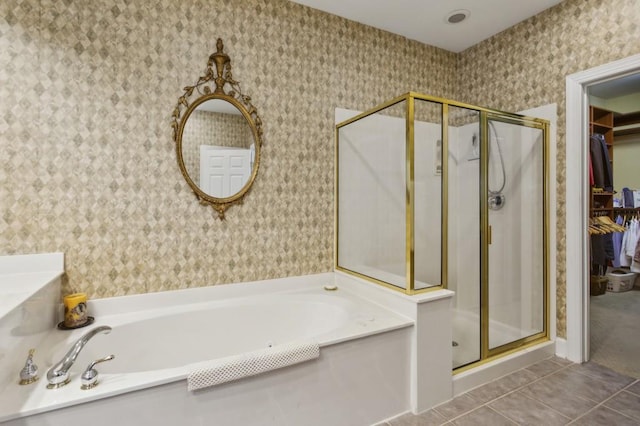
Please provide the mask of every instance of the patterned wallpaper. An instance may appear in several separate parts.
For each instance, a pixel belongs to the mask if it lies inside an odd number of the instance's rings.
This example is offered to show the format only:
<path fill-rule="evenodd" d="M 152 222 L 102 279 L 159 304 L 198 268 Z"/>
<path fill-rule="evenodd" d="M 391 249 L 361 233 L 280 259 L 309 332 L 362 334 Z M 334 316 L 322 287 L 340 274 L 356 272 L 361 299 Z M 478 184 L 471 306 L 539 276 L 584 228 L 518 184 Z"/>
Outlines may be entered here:
<path fill-rule="evenodd" d="M 454 96 L 456 55 L 283 0 L 163 0 L 156 2 L 141 0 L 1 0 L 0 5 L 0 175 L 0 254 L 65 251 L 67 274 L 62 291 L 84 291 L 94 298 L 325 272 L 333 269 L 333 214 L 334 108 L 364 110 L 410 89 L 444 97 Z M 216 37 L 221 37 L 232 60 L 234 75 L 257 108 L 263 121 L 264 139 L 260 170 L 253 188 L 242 205 L 230 208 L 225 222 L 219 221 L 211 208 L 200 205 L 179 172 L 172 135 L 171 114 L 179 96 L 202 75 L 209 55 L 215 51 Z"/>
<path fill-rule="evenodd" d="M 564 78 L 568 74 L 640 52 L 640 10 L 636 0 L 569 0 L 457 55 L 283 0 L 195 0 L 147 2 L 143 0 L 96 0 L 88 3 L 59 0 L 3 0 L 0 4 L 0 140 L 0 254 L 64 251 L 67 257 L 64 292 L 84 291 L 94 298 L 322 272 L 332 270 L 333 242 L 333 116 L 335 107 L 364 110 L 409 90 L 505 110 L 514 111 L 556 102 L 560 110 L 558 136 L 558 333 L 565 336 L 564 156 Z M 198 204 L 177 168 L 169 116 L 184 86 L 192 84 L 201 74 L 219 36 L 234 65 L 234 75 L 258 109 L 264 123 L 265 139 L 261 168 L 253 190 L 242 205 L 230 208 L 225 222 L 217 221 L 212 210 Z"/>
<path fill-rule="evenodd" d="M 640 53 L 640 2 L 636 0 L 566 0 L 558 5 L 462 52 L 458 58 L 458 75 L 462 77 L 457 80 L 456 98 L 461 101 L 508 111 L 517 111 L 553 103 L 558 104 L 557 169 L 556 193 L 558 202 L 557 223 L 557 331 L 559 336 L 566 338 L 566 249 L 565 174 L 565 80 L 568 75 L 635 54 Z"/>

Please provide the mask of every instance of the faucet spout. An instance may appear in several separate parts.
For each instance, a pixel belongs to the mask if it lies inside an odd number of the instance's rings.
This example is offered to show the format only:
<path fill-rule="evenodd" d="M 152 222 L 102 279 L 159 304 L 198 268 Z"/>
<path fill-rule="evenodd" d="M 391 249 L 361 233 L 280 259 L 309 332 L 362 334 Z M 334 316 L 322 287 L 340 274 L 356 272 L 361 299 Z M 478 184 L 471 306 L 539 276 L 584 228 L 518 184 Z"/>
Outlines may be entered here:
<path fill-rule="evenodd" d="M 108 326 L 100 326 L 91 330 L 78 339 L 62 359 L 47 371 L 48 389 L 57 388 L 63 386 L 69 382 L 69 371 L 81 351 L 91 338 L 100 333 L 108 334 L 113 329 Z"/>

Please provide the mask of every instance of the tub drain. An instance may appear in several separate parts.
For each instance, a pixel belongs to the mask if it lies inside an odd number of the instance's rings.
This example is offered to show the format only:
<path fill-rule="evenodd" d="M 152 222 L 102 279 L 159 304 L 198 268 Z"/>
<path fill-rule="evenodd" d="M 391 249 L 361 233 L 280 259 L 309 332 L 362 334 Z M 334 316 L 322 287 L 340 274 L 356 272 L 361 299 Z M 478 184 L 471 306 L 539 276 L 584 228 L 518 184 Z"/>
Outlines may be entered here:
<path fill-rule="evenodd" d="M 459 346 L 458 342 L 454 341 L 452 341 L 452 347 L 455 347 Z"/>

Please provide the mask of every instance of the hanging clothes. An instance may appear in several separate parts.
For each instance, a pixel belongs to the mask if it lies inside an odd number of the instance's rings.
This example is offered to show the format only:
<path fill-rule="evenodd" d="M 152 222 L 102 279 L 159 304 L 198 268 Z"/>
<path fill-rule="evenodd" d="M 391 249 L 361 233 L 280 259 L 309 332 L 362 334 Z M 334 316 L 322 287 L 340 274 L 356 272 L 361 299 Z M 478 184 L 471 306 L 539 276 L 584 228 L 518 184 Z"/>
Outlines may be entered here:
<path fill-rule="evenodd" d="M 626 187 L 625 186 L 622 190 L 623 194 L 623 207 L 628 208 L 634 208 L 634 198 L 633 191 Z"/>
<path fill-rule="evenodd" d="M 632 258 L 630 270 L 633 272 L 640 272 L 640 223 L 638 226 L 638 235 L 635 241 L 635 244 L 628 244 L 633 248 L 629 251 L 632 253 L 631 256 Z"/>
<path fill-rule="evenodd" d="M 590 150 L 594 179 L 594 186 L 601 188 L 609 192 L 613 192 L 613 181 L 612 170 L 608 150 L 604 136 L 600 134 L 594 133 L 590 138 Z"/>
<path fill-rule="evenodd" d="M 621 246 L 619 252 L 619 267 L 631 267 L 631 260 L 626 254 L 626 248 L 629 238 L 630 232 L 631 222 L 627 223 L 627 228 L 623 235 Z"/>
<path fill-rule="evenodd" d="M 634 260 L 634 259 L 640 238 L 640 224 L 636 218 L 634 218 L 629 221 L 627 229 L 624 233 L 620 250 L 619 259 L 619 265 L 622 267 L 630 267 L 633 272 L 640 272 L 640 262 Z"/>
<path fill-rule="evenodd" d="M 625 232 L 614 232 L 613 235 L 613 249 L 614 253 L 613 266 L 617 268 L 621 266 L 620 261 L 620 253 L 622 246 L 623 237 Z M 618 215 L 616 218 L 616 224 L 623 225 L 624 221 L 622 216 Z"/>
<path fill-rule="evenodd" d="M 612 233 L 599 235 L 597 234 L 591 235 L 591 260 L 593 265 L 599 266 L 606 270 L 609 261 L 614 260 L 614 250 Z"/>

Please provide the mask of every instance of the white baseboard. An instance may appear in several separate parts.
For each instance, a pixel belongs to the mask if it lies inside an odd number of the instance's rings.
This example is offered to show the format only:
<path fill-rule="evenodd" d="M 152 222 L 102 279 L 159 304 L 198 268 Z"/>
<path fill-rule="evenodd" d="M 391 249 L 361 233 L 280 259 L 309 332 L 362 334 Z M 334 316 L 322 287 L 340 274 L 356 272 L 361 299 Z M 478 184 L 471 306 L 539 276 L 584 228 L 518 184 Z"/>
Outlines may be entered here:
<path fill-rule="evenodd" d="M 567 357 L 567 341 L 566 339 L 557 337 L 555 341 L 556 345 L 555 348 L 555 352 L 556 356 L 566 359 Z"/>

